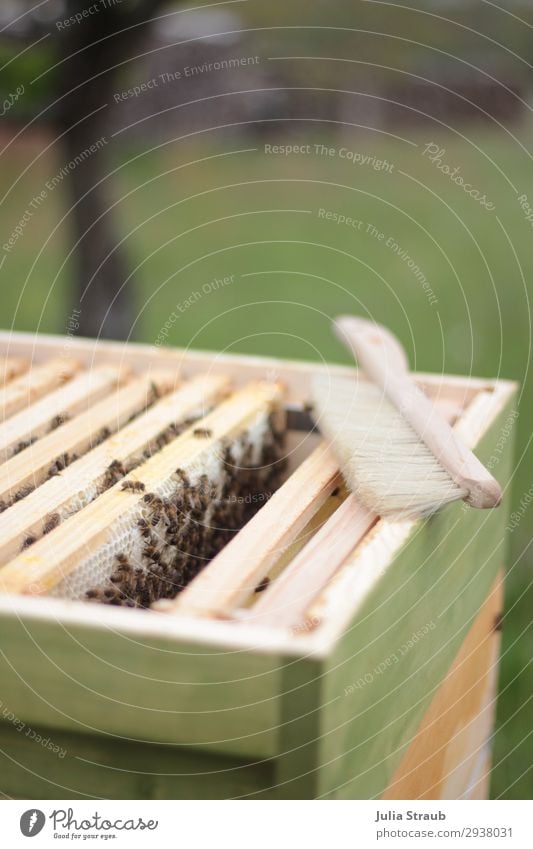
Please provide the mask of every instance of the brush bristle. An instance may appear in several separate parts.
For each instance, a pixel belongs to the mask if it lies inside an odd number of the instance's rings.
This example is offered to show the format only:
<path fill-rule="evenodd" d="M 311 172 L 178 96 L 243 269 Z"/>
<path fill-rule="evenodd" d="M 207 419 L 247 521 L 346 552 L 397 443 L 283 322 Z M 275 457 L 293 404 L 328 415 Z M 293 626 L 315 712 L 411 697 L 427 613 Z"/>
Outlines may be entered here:
<path fill-rule="evenodd" d="M 380 389 L 371 383 L 357 379 L 333 377 L 316 377 L 313 387 L 316 423 L 337 457 L 347 484 L 358 500 L 377 515 L 400 519 L 405 519 L 430 514 L 447 503 L 463 498 L 468 492 L 456 484 L 404 417 L 388 400 Z"/>

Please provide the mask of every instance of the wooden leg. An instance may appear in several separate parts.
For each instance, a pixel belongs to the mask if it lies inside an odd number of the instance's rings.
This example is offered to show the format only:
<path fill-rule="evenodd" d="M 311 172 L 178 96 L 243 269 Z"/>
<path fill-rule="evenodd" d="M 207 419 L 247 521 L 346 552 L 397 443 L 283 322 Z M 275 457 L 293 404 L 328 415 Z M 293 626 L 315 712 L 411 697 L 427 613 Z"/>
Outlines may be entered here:
<path fill-rule="evenodd" d="M 501 572 L 464 642 L 448 674 L 434 697 L 418 731 L 409 746 L 382 799 L 483 799 L 488 797 L 490 780 L 490 747 L 489 740 L 493 727 L 496 701 L 499 645 L 499 624 L 503 601 L 503 572 Z"/>

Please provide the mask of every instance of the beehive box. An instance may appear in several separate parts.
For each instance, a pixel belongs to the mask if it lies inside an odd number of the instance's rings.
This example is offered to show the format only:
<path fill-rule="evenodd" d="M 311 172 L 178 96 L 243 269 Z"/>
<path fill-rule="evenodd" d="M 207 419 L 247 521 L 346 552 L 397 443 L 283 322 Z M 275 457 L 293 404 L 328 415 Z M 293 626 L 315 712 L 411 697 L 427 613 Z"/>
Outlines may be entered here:
<path fill-rule="evenodd" d="M 310 426 L 306 406 L 314 364 L 5 333 L 0 335 L 0 450 L 2 454 L 0 533 L 0 791 L 10 798 L 480 798 L 487 795 L 490 769 L 489 741 L 495 709 L 499 633 L 516 385 L 509 382 L 420 374 L 416 379 L 505 488 L 504 504 L 496 511 L 475 511 L 458 502 L 426 520 L 390 523 L 368 514 L 354 522 L 354 498 L 347 497 L 335 460 Z M 202 481 L 204 505 L 225 500 L 216 534 L 203 538 L 199 563 L 187 546 L 171 581 L 188 585 L 173 600 L 164 571 L 150 596 L 146 571 L 133 578 L 135 607 L 126 607 L 124 585 L 110 592 L 109 563 L 125 547 L 138 553 L 129 531 L 147 516 L 146 485 L 167 497 L 180 493 L 177 469 L 189 488 Z M 97 598 L 85 576 L 105 578 L 108 595 Z M 224 470 L 231 470 L 222 489 L 208 488 Z M 168 560 L 166 547 L 157 554 L 155 571 Z M 286 471 L 276 459 L 281 452 L 290 458 Z M 331 367 L 331 373 L 354 374 L 352 369 Z M 288 429 L 286 446 L 280 451 L 284 422 Z M 178 524 L 188 520 L 182 499 Z"/>

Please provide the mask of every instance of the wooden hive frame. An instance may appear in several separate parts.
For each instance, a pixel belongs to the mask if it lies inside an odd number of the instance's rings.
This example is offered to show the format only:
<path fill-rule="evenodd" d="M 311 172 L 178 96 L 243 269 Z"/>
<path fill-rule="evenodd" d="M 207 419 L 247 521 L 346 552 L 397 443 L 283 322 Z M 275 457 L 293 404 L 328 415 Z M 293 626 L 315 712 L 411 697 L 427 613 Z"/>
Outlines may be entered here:
<path fill-rule="evenodd" d="M 370 796 L 402 797 L 402 788 L 425 788 L 430 771 L 435 794 L 484 795 L 482 776 L 472 784 L 487 747 L 477 728 L 489 728 L 496 634 L 491 624 L 501 602 L 499 590 L 506 507 L 489 514 L 454 505 L 427 521 L 392 524 L 363 513 L 345 492 L 334 460 L 315 434 L 297 435 L 292 474 L 267 504 L 181 595 L 152 613 L 14 594 L 0 595 L 0 617 L 10 649 L 3 657 L 11 710 L 33 726 L 47 728 L 80 759 L 97 764 L 76 777 L 60 764 L 49 789 L 72 780 L 71 793 L 134 796 L 144 792 L 178 797 L 195 792 L 208 795 L 354 798 Z M 110 365 L 136 373 L 179 372 L 184 389 L 192 379 L 213 381 L 205 392 L 220 400 L 230 376 L 236 387 L 274 376 L 286 385 L 288 408 L 301 409 L 307 400 L 314 365 L 83 341 L 69 342 L 70 358 L 90 370 Z M 511 382 L 419 375 L 418 382 L 456 423 L 457 430 L 487 463 L 510 411 L 516 388 Z M 20 566 L 34 548 L 12 560 L 24 534 L 41 536 L 45 512 L 39 501 L 39 489 L 18 503 L 0 517 L 0 561 L 7 590 L 10 572 L 18 578 L 10 589 L 27 592 L 29 585 L 19 584 Z M 137 498 L 132 492 L 119 499 L 109 491 L 52 532 L 75 547 L 79 528 L 100 540 L 115 504 L 122 511 Z M 0 334 L 0 355 L 7 361 L 35 361 L 27 376 L 63 353 L 66 341 L 58 338 Z M 107 782 L 112 764 L 125 757 L 133 773 L 147 755 L 156 774 L 163 763 L 175 767 L 142 792 L 132 776 Z M 19 766 L 10 768 L 7 791 L 16 794 L 28 778 L 28 764 L 35 756 L 3 726 L 0 736 Z M 355 686 L 429 623 L 433 624 L 415 652 L 407 652 L 368 685 Z M 71 466 L 64 472 L 69 488 L 63 501 L 54 479 L 46 482 L 56 513 L 77 493 Z M 510 472 L 511 438 L 498 456 L 498 476 L 504 487 Z M 470 692 L 471 734 L 462 731 L 462 749 L 456 739 L 465 720 L 460 701 Z M 109 457 L 104 443 L 92 451 L 97 460 L 92 479 L 101 477 Z M 197 443 L 189 433 L 171 450 L 184 460 Z M 458 705 L 443 724 L 440 705 L 451 691 Z M 55 556 L 52 535 L 38 543 L 43 554 Z M 455 786 L 450 778 L 449 747 L 456 747 Z M 211 774 L 206 786 L 181 775 Z M 167 654 L 179 651 L 178 669 L 168 665 Z M 5 370 L 5 388 L 22 377 Z M 156 711 L 157 726 L 147 727 L 146 715 Z M 83 481 L 90 479 L 89 466 L 81 459 Z M 47 781 L 34 779 L 43 797 Z M 103 736 L 114 741 L 104 755 Z M 31 586 L 46 589 L 32 573 Z M 70 549 L 62 554 L 62 564 L 69 563 Z M 424 727 L 439 730 L 437 741 Z M 353 370 L 334 366 L 339 373 L 353 374 Z M 209 682 L 209 701 L 201 692 Z M 491 649 L 480 654 L 480 641 Z"/>

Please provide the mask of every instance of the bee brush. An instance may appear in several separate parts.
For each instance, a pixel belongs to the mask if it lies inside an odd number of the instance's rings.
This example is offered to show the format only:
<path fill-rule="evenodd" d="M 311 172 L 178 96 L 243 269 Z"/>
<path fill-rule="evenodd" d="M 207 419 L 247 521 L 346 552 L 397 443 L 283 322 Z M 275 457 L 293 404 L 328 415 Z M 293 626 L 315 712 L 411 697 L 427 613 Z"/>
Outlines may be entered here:
<path fill-rule="evenodd" d="M 499 485 L 473 453 L 462 444 L 448 424 L 410 376 L 406 354 L 398 340 L 382 326 L 361 318 L 341 317 L 333 324 L 337 335 L 355 355 L 361 369 L 370 381 L 323 376 L 314 380 L 315 417 L 319 428 L 330 442 L 350 489 L 362 504 L 379 515 L 402 519 L 431 513 L 447 503 L 462 499 L 473 507 L 490 508 L 498 506 L 502 497 Z"/>

